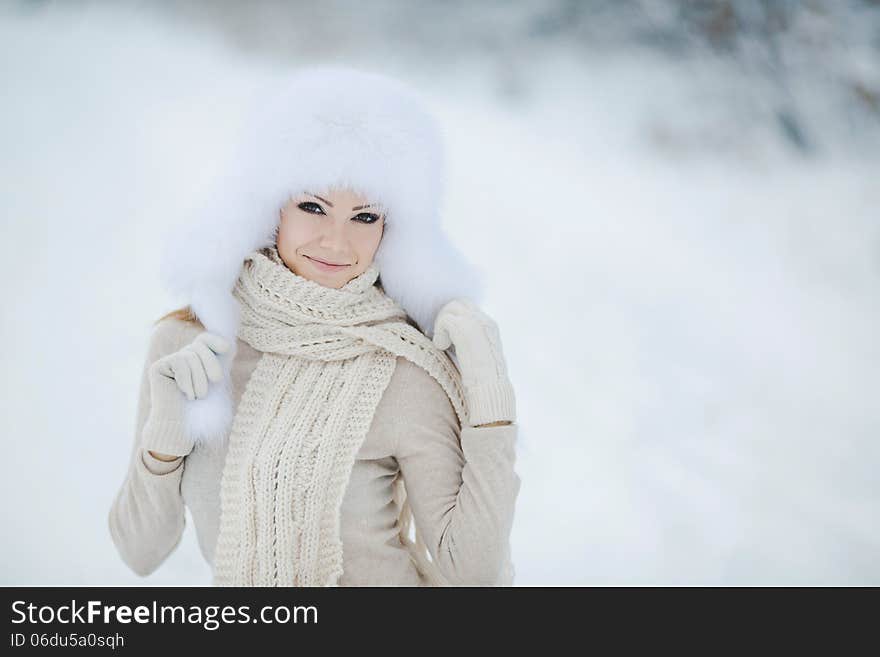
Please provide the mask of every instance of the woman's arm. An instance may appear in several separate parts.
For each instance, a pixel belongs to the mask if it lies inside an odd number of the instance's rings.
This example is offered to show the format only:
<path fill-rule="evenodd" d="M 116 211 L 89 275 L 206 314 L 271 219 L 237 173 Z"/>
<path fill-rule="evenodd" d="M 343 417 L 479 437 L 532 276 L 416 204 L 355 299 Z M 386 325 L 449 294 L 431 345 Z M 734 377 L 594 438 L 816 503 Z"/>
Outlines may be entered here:
<path fill-rule="evenodd" d="M 179 348 L 182 332 L 179 320 L 170 319 L 159 323 L 153 330 L 145 363 L 141 374 L 135 434 L 126 477 L 113 502 L 108 517 L 110 534 L 124 562 L 137 574 L 145 576 L 153 572 L 175 548 L 181 539 L 185 524 L 185 510 L 180 491 L 180 483 L 185 465 L 183 456 L 168 461 L 153 456 L 144 443 L 143 429 L 150 415 L 161 411 L 151 406 L 149 374 L 149 367 L 157 359 Z M 161 421 L 174 421 L 174 418 L 152 418 Z M 167 456 L 159 452 L 152 453 Z"/>
<path fill-rule="evenodd" d="M 408 394 L 400 403 L 396 456 L 401 470 L 416 525 L 420 531 L 435 563 L 447 580 L 456 585 L 496 585 L 508 555 L 515 503 L 522 482 L 514 469 L 517 425 L 510 423 L 460 427 L 454 408 L 440 385 L 421 368 L 411 366 L 406 373 Z"/>

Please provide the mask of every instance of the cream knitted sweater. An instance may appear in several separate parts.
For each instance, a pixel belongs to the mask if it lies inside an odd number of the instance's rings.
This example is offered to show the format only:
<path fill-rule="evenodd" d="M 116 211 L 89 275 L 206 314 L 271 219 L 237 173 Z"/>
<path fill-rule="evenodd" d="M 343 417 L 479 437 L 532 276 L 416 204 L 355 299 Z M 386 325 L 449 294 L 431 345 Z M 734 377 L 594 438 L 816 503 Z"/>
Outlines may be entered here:
<path fill-rule="evenodd" d="M 493 584 L 509 551 L 509 541 L 520 480 L 514 469 L 516 425 L 477 427 L 462 426 L 444 389 L 424 369 L 399 356 L 393 375 L 377 406 L 370 428 L 357 454 L 340 510 L 340 531 L 343 547 L 343 570 L 339 586 L 399 585 L 426 586 L 398 537 L 398 510 L 393 499 L 393 480 L 398 474 L 404 478 L 413 515 L 437 567 L 450 583 L 462 585 Z M 185 526 L 185 508 L 189 509 L 203 556 L 213 566 L 220 522 L 220 484 L 226 455 L 224 446 L 212 448 L 198 446 L 187 456 L 171 462 L 160 462 L 140 447 L 140 434 L 151 411 L 148 372 L 151 363 L 191 342 L 204 328 L 199 324 L 166 318 L 155 327 L 142 373 L 135 434 L 127 474 L 114 500 L 108 517 L 111 536 L 124 562 L 141 576 L 153 572 L 177 546 Z M 262 354 L 240 339 L 230 374 L 236 407 Z"/>

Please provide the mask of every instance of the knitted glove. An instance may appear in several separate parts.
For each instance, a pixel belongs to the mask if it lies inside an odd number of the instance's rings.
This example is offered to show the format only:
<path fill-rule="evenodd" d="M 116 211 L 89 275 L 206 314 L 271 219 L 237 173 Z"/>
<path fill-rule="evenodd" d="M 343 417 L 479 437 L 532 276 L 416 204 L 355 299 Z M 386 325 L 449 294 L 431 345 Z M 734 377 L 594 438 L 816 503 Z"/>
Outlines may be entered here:
<path fill-rule="evenodd" d="M 195 446 L 186 429 L 184 413 L 186 400 L 202 399 L 207 395 L 209 382 L 220 382 L 223 377 L 223 369 L 216 354 L 227 352 L 230 347 L 228 341 L 221 336 L 205 331 L 194 338 L 193 342 L 174 352 L 158 359 L 150 367 L 149 373 L 151 402 L 151 409 L 142 433 L 142 447 L 155 452 L 175 456 L 187 456 Z"/>
<path fill-rule="evenodd" d="M 441 350 L 453 346 L 459 364 L 470 426 L 475 426 L 496 421 L 515 421 L 515 399 L 513 389 L 508 377 L 506 364 L 502 351 L 499 331 L 496 322 L 467 299 L 454 299 L 441 308 L 435 321 L 433 341 Z"/>

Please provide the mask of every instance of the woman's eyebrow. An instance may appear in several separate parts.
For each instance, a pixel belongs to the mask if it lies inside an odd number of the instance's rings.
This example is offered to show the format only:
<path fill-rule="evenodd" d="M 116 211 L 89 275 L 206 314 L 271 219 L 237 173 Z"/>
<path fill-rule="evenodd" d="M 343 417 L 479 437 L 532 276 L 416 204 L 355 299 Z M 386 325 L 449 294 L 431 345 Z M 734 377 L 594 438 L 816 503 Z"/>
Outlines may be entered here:
<path fill-rule="evenodd" d="M 312 196 L 322 201 L 331 207 L 334 207 L 332 203 L 329 201 L 321 197 L 314 194 L 309 194 Z"/>
<path fill-rule="evenodd" d="M 314 194 L 309 194 L 312 196 L 322 201 L 331 207 L 334 207 L 331 202 L 321 197 Z M 368 204 L 366 205 L 356 206 L 351 209 L 353 210 L 357 210 L 365 208 L 372 207 L 372 204 Z"/>

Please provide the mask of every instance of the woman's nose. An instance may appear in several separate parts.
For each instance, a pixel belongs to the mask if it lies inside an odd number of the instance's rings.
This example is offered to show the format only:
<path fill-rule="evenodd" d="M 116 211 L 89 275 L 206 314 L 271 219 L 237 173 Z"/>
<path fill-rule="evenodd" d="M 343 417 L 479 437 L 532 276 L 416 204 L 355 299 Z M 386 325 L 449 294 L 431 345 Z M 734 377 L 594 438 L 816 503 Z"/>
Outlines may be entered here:
<path fill-rule="evenodd" d="M 324 229 L 321 235 L 321 245 L 330 248 L 337 250 L 344 250 L 347 242 L 346 231 L 346 226 L 344 222 L 331 219 L 331 220 L 324 223 Z"/>

